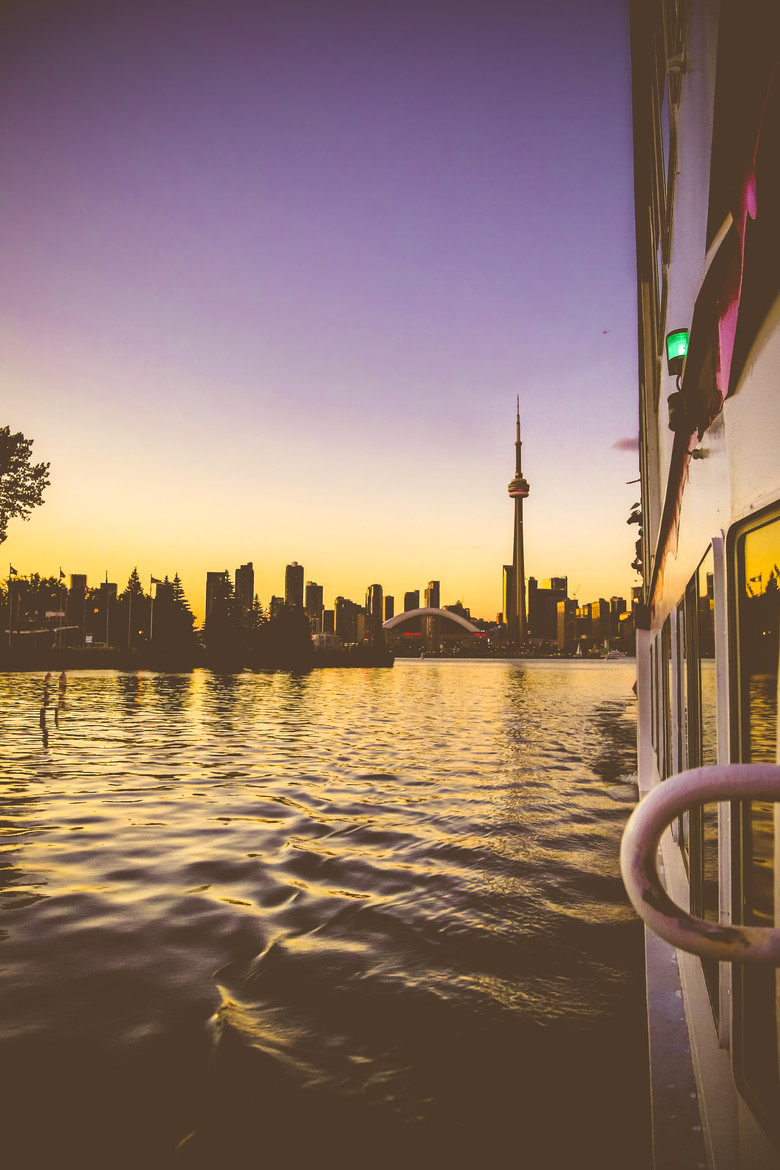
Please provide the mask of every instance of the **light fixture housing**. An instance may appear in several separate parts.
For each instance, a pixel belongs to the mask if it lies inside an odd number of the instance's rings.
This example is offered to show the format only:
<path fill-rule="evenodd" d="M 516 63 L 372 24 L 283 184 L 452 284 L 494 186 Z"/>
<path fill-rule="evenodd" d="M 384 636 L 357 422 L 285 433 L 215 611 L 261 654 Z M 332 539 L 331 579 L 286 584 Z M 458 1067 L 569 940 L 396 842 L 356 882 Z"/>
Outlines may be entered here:
<path fill-rule="evenodd" d="M 688 350 L 689 332 L 687 328 L 677 328 L 666 335 L 666 345 L 667 367 L 669 375 L 682 375 Z"/>

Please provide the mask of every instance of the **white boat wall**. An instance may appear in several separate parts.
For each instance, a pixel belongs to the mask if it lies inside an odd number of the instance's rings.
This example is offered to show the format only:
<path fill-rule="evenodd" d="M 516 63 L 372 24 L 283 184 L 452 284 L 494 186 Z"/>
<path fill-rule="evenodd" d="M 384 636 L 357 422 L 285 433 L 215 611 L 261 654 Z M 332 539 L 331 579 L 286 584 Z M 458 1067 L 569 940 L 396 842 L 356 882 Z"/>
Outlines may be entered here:
<path fill-rule="evenodd" d="M 655 1170 L 707 1165 L 714 1170 L 761 1170 L 780 1167 L 780 1010 L 780 844 L 778 740 L 778 663 L 780 636 L 780 3 L 774 0 L 630 0 L 638 302 L 641 523 L 635 566 L 643 578 L 643 603 L 637 624 L 638 749 L 641 802 L 627 833 L 622 857 L 627 887 L 645 921 Z"/>

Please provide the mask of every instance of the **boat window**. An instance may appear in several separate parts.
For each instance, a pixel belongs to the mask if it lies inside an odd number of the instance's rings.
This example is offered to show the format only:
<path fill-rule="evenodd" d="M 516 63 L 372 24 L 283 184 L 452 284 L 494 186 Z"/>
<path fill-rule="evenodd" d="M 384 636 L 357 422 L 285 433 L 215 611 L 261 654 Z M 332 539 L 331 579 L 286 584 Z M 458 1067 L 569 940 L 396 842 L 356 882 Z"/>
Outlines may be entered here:
<path fill-rule="evenodd" d="M 676 694 L 677 735 L 676 739 L 675 756 L 676 770 L 680 771 L 685 769 L 688 756 L 687 745 L 686 677 L 687 676 L 686 661 L 685 614 L 684 601 L 677 608 L 676 670 L 678 683 Z"/>
<path fill-rule="evenodd" d="M 673 771 L 672 704 L 673 685 L 672 674 L 672 651 L 671 620 L 668 616 L 661 631 L 661 668 L 662 700 L 661 706 L 662 732 L 661 746 L 662 750 L 661 762 L 661 776 L 665 780 Z"/>
<path fill-rule="evenodd" d="M 717 729 L 714 620 L 714 556 L 710 547 L 685 590 L 685 649 L 686 671 L 684 690 L 687 709 L 687 730 L 685 766 L 692 768 L 717 763 Z M 680 837 L 689 873 L 691 908 L 695 915 L 714 922 L 719 921 L 718 805 L 709 804 L 692 808 L 682 819 Z M 717 961 L 704 959 L 702 964 L 713 1013 L 717 1020 L 719 1007 L 719 966 Z"/>
<path fill-rule="evenodd" d="M 699 761 L 701 765 L 717 764 L 717 730 L 714 603 L 714 562 L 711 548 L 697 570 L 697 657 L 699 678 L 698 682 L 700 698 L 700 719 L 699 734 L 700 738 Z"/>
<path fill-rule="evenodd" d="M 780 644 L 780 516 L 776 512 L 743 528 L 733 545 L 735 567 L 737 676 L 737 758 L 743 762 L 778 761 L 778 658 Z M 735 1057 L 744 1093 L 769 1129 L 777 1130 L 780 1105 L 780 1079 L 778 1075 L 778 977 L 775 968 L 736 969 L 736 1005 L 738 1026 L 735 1033 Z M 744 803 L 738 807 L 739 860 L 734 911 L 738 920 L 752 925 L 780 925 L 775 898 L 778 835 L 777 806 L 771 803 Z"/>
<path fill-rule="evenodd" d="M 650 689 L 651 711 L 651 744 L 657 755 L 658 744 L 657 723 L 658 698 L 657 693 L 658 682 L 657 659 L 657 647 L 655 642 L 650 645 L 650 672 L 651 678 Z"/>

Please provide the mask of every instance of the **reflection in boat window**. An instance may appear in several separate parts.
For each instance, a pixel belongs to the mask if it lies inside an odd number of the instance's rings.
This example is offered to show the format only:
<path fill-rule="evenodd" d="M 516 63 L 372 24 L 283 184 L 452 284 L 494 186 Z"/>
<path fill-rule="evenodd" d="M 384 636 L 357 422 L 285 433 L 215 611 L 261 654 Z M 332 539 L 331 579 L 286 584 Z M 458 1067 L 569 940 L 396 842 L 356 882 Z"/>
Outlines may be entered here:
<path fill-rule="evenodd" d="M 686 766 L 690 768 L 717 763 L 717 726 L 714 601 L 714 557 L 710 547 L 685 590 L 685 691 L 687 711 Z M 681 820 L 680 837 L 689 871 L 691 908 L 695 915 L 717 923 L 719 918 L 718 805 L 693 807 Z M 704 959 L 702 963 L 713 1013 L 717 1020 L 719 1009 L 719 967 L 717 961 Z"/>
<path fill-rule="evenodd" d="M 780 643 L 780 518 L 775 516 L 745 532 L 737 542 L 737 623 L 739 728 L 739 759 L 745 762 L 778 761 L 778 657 Z M 780 1082 L 778 1076 L 778 1036 L 777 977 L 773 968 L 745 969 L 737 973 L 736 988 L 739 1027 L 735 1038 L 737 1061 L 747 1095 L 769 1128 L 776 1128 L 780 1103 Z M 770 803 L 746 803 L 740 807 L 740 862 L 735 914 L 742 922 L 770 926 L 776 923 L 775 889 L 777 806 Z"/>

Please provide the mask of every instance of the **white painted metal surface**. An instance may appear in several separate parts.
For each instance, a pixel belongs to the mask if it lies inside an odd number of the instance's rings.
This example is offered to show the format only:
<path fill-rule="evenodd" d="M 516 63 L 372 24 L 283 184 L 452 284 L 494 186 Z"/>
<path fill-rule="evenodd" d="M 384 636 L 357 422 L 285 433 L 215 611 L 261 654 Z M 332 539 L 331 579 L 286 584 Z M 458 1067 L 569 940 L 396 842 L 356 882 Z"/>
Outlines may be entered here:
<path fill-rule="evenodd" d="M 625 830 L 621 850 L 621 868 L 626 889 L 637 912 L 652 930 L 672 944 L 691 953 L 724 961 L 763 962 L 780 966 L 780 929 L 706 921 L 691 915 L 671 900 L 662 885 L 657 870 L 658 846 L 663 832 L 678 815 L 696 804 L 743 800 L 780 802 L 780 764 L 731 764 L 709 766 L 678 773 L 649 792 L 634 811 Z"/>

